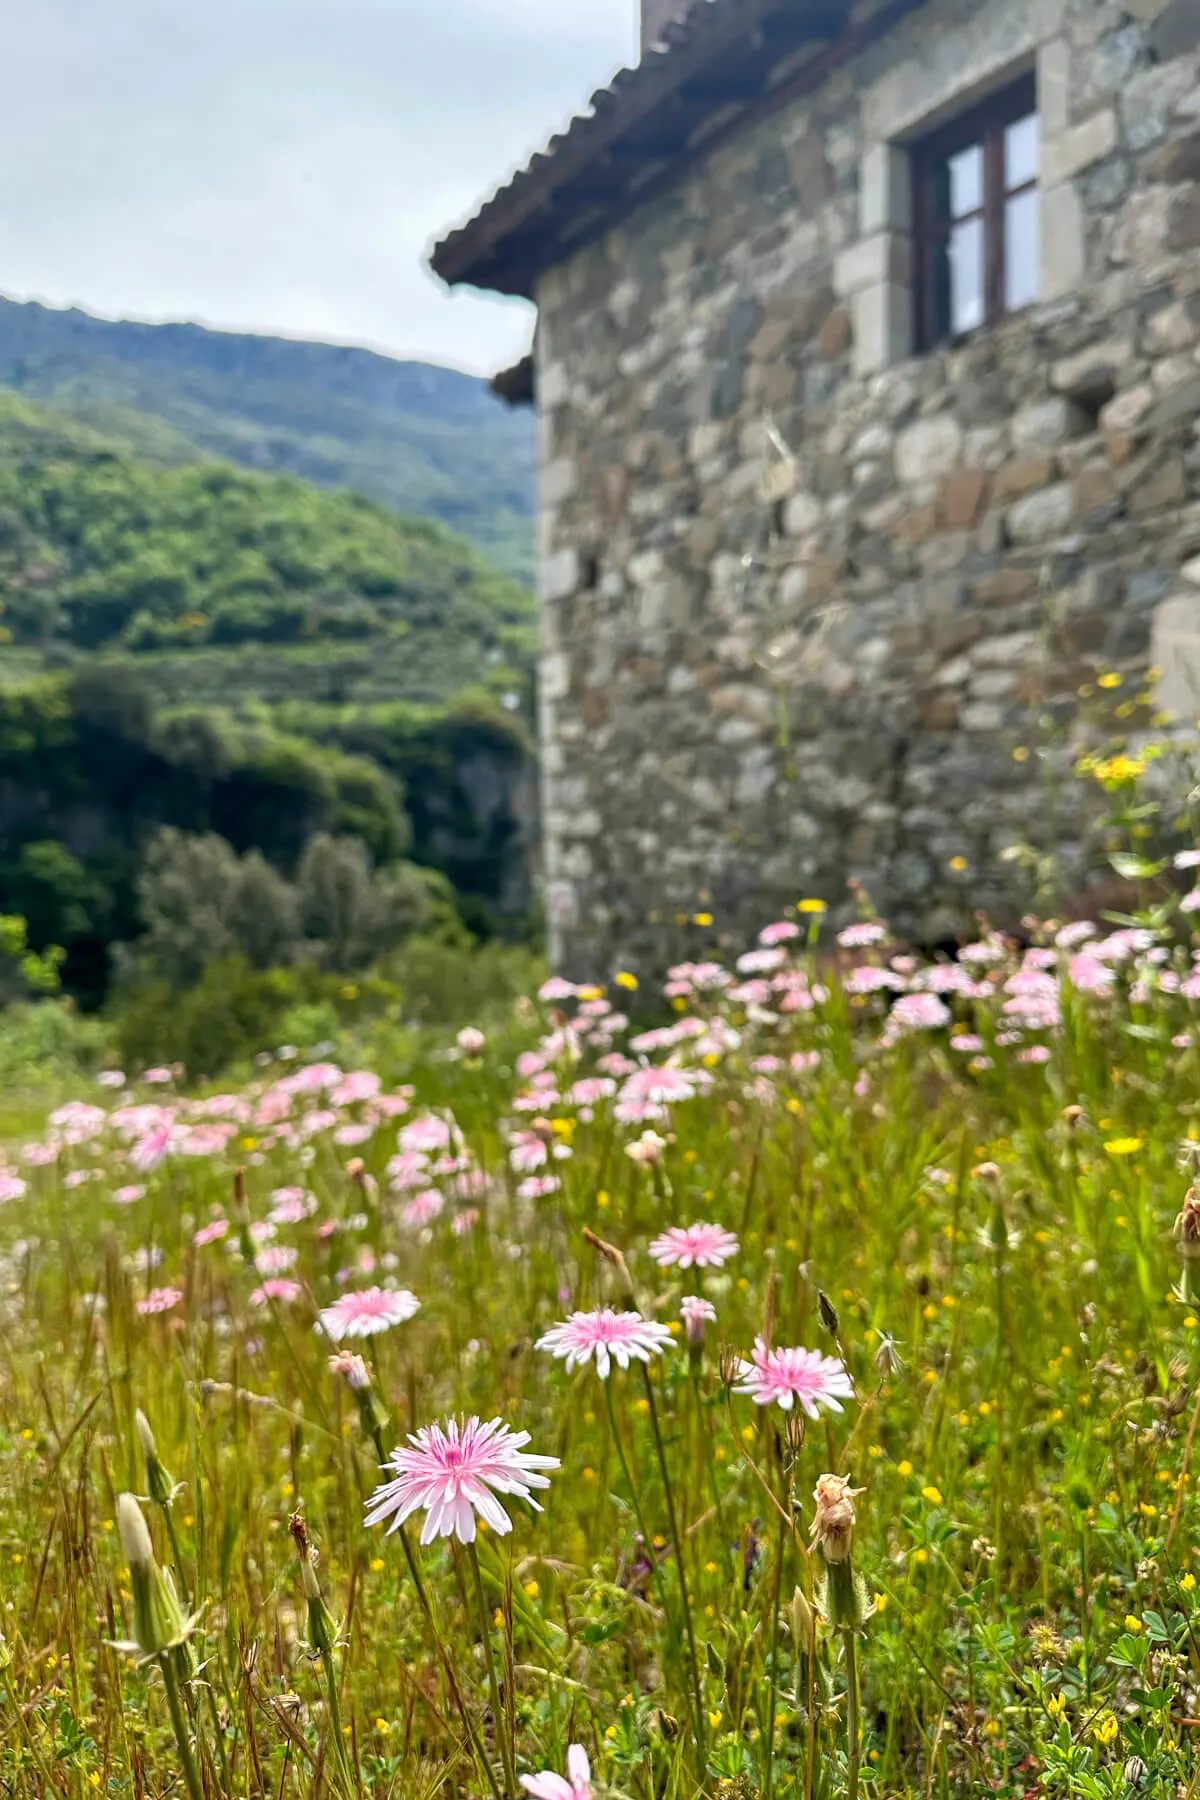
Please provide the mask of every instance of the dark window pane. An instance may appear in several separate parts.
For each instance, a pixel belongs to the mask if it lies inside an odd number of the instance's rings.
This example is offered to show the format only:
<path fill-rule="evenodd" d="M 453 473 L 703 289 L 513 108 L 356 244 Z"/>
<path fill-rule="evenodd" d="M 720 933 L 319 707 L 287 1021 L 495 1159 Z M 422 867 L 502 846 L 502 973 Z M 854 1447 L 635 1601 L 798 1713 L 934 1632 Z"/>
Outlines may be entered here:
<path fill-rule="evenodd" d="M 1039 117 L 1034 113 L 1008 127 L 1005 136 L 1005 171 L 1006 189 L 1010 191 L 1037 180 L 1039 172 Z"/>
<path fill-rule="evenodd" d="M 982 219 L 976 218 L 955 226 L 951 235 L 949 249 L 951 303 L 950 308 L 951 330 L 956 335 L 976 329 L 985 321 L 984 269 L 984 229 Z"/>
<path fill-rule="evenodd" d="M 1039 292 L 1040 250 L 1040 196 L 1037 188 L 1032 188 L 1007 201 L 1005 223 L 1005 303 L 1008 310 L 1014 311 L 1036 302 Z"/>
<path fill-rule="evenodd" d="M 950 192 L 950 213 L 953 218 L 961 218 L 980 209 L 983 203 L 983 149 L 981 144 L 975 144 L 949 158 Z"/>

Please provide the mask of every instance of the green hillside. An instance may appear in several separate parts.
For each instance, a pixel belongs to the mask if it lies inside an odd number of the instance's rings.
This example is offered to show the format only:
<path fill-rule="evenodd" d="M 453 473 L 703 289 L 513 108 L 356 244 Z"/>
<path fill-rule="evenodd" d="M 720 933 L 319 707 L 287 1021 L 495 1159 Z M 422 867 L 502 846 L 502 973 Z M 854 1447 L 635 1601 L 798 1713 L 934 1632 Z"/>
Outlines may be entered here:
<path fill-rule="evenodd" d="M 0 298 L 0 385 L 135 445 L 147 460 L 176 463 L 212 455 L 258 471 L 292 473 L 324 488 L 349 488 L 404 514 L 438 519 L 469 537 L 497 567 L 526 582 L 532 574 L 534 439 L 530 415 L 509 410 L 475 377 L 425 363 L 405 362 L 357 349 L 206 330 L 195 325 L 147 325 L 99 320 L 77 310 L 61 311 Z"/>
<path fill-rule="evenodd" d="M 378 871 L 417 862 L 455 884 L 459 911 L 475 929 L 510 928 L 528 910 L 534 601 L 523 587 L 490 569 L 473 546 L 435 520 L 406 519 L 354 494 L 324 492 L 290 476 L 254 475 L 217 461 L 169 465 L 141 460 L 127 445 L 11 395 L 0 395 L 0 910 L 28 917 L 33 947 L 65 946 L 67 984 L 84 999 L 101 998 L 111 977 L 113 948 L 137 937 L 143 868 L 163 827 L 198 839 L 209 833 L 299 885 L 279 905 L 292 913 L 335 865 L 312 868 L 312 843 L 357 839 Z M 377 918 L 424 916 L 412 882 L 371 902 Z M 209 857 L 209 863 L 236 887 L 238 869 Z M 256 891 L 266 879 L 255 861 L 245 878 Z"/>

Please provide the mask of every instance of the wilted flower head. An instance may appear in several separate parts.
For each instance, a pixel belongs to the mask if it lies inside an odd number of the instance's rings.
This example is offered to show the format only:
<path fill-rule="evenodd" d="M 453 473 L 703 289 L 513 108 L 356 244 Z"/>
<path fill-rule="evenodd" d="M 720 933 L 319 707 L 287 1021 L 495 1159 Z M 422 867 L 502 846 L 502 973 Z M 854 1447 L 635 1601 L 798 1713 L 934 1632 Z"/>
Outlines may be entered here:
<path fill-rule="evenodd" d="M 644 1166 L 654 1165 L 661 1162 L 663 1153 L 667 1146 L 667 1140 L 651 1129 L 646 1129 L 639 1138 L 625 1146 L 625 1154 L 634 1162 Z"/>
<path fill-rule="evenodd" d="M 350 1352 L 339 1352 L 327 1359 L 330 1371 L 345 1380 L 351 1391 L 357 1394 L 366 1390 L 371 1384 L 371 1376 L 366 1364 L 361 1355 Z"/>
<path fill-rule="evenodd" d="M 889 1378 L 902 1372 L 904 1365 L 899 1353 L 896 1341 L 890 1334 L 881 1332 L 873 1360 L 877 1369 L 882 1377 Z"/>
<path fill-rule="evenodd" d="M 583 1746 L 574 1743 L 567 1750 L 567 1777 L 548 1771 L 520 1778 L 520 1786 L 536 1800 L 591 1800 L 591 1774 L 589 1760 Z"/>
<path fill-rule="evenodd" d="M 1195 1187 L 1190 1187 L 1185 1196 L 1182 1208 L 1175 1221 L 1174 1232 L 1179 1241 L 1180 1256 L 1188 1262 L 1200 1259 L 1200 1194 Z"/>
<path fill-rule="evenodd" d="M 396 1478 L 381 1485 L 367 1504 L 366 1523 L 371 1526 L 390 1518 L 389 1534 L 399 1528 L 413 1512 L 423 1509 L 428 1513 L 419 1540 L 427 1545 L 440 1536 L 456 1536 L 463 1544 L 475 1541 L 477 1513 L 497 1535 L 507 1535 L 513 1527 L 508 1514 L 495 1498 L 495 1493 L 518 1496 L 540 1511 L 531 1491 L 550 1486 L 544 1471 L 559 1468 L 559 1459 L 525 1453 L 529 1433 L 515 1433 L 497 1418 L 487 1423 L 471 1417 L 423 1428 L 408 1439 L 409 1448 L 396 1449 L 385 1466 Z"/>
<path fill-rule="evenodd" d="M 626 1370 L 631 1359 L 647 1362 L 670 1344 L 670 1333 L 666 1326 L 645 1319 L 636 1311 L 619 1312 L 606 1307 L 589 1312 L 578 1311 L 543 1335 L 535 1346 L 565 1361 L 567 1373 L 594 1358 L 597 1373 L 602 1380 L 609 1376 L 611 1359 Z"/>
<path fill-rule="evenodd" d="M 820 1548 L 826 1563 L 839 1563 L 849 1560 L 856 1521 L 854 1498 L 865 1490 L 851 1486 L 849 1477 L 827 1472 L 819 1477 L 814 1492 L 815 1509 L 811 1549 Z"/>

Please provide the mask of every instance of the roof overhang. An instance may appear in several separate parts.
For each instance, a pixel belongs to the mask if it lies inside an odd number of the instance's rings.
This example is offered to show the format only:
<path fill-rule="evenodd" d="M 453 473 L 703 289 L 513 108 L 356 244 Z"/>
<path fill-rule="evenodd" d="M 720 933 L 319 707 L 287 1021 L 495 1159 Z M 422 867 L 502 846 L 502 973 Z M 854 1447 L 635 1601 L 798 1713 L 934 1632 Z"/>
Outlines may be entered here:
<path fill-rule="evenodd" d="M 815 85 L 922 0 L 776 0 L 695 0 L 683 18 L 667 27 L 661 43 L 592 96 L 589 110 L 577 117 L 461 227 L 448 234 L 432 251 L 432 268 L 445 282 L 533 299 L 537 277 L 609 227 L 652 190 L 677 176 L 682 166 L 749 119 Z"/>
<path fill-rule="evenodd" d="M 534 354 L 530 351 L 515 364 L 496 373 L 488 384 L 491 390 L 511 408 L 534 405 L 536 397 L 536 375 Z"/>

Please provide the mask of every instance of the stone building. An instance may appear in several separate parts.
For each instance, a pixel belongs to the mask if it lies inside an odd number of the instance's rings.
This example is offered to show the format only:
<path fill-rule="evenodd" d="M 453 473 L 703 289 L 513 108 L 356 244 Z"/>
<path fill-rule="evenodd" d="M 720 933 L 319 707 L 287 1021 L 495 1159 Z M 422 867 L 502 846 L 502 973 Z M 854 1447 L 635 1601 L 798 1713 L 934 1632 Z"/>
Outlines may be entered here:
<path fill-rule="evenodd" d="M 536 300 L 535 356 L 504 379 L 509 398 L 536 388 L 540 450 L 541 699 L 546 890 L 556 962 L 580 976 L 655 964 L 684 947 L 678 917 L 709 910 L 736 941 L 801 893 L 845 907 L 847 876 L 864 877 L 881 909 L 911 932 L 942 935 L 974 904 L 1013 906 L 1001 853 L 1017 839 L 1053 839 L 1070 883 L 1086 882 L 1088 855 L 1064 738 L 1084 687 L 1102 670 L 1123 674 L 1127 696 L 1157 659 L 1166 699 L 1195 715 L 1200 624 L 1200 0 L 644 0 L 643 55 L 434 254 L 442 278 Z"/>

